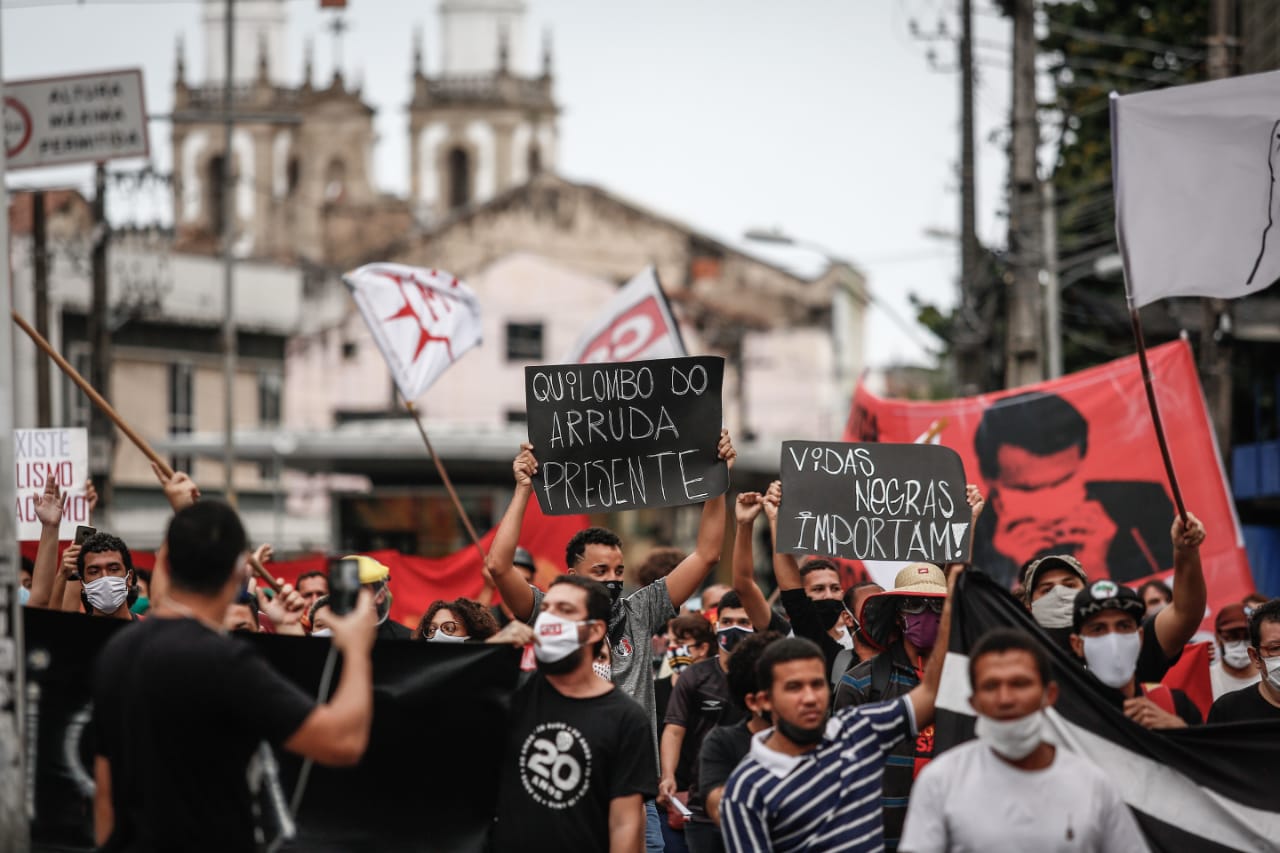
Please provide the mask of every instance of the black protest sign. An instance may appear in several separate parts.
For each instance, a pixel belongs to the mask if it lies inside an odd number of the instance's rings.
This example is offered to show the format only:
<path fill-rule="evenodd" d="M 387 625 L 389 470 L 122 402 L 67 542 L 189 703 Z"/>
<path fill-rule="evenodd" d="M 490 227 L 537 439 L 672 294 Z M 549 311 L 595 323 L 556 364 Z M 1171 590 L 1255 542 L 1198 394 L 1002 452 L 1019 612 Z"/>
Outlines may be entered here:
<path fill-rule="evenodd" d="M 531 366 L 525 369 L 528 433 L 540 466 L 533 486 L 543 513 L 554 515 L 685 505 L 705 501 L 728 491 L 727 465 L 717 457 L 722 418 L 721 396 L 724 358 L 703 356 L 615 363 Z"/>
<path fill-rule="evenodd" d="M 968 562 L 972 535 L 963 464 L 956 452 L 940 445 L 790 441 L 783 443 L 781 461 L 782 501 L 778 518 L 777 548 L 780 553 L 809 554 L 865 560 L 947 562 Z"/>

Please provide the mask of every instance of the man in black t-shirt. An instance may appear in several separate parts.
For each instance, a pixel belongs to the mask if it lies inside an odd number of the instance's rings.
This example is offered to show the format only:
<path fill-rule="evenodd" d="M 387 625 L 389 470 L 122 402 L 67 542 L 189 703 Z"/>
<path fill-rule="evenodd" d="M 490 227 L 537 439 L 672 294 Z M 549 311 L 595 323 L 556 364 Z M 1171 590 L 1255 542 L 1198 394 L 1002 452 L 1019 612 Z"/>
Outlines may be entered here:
<path fill-rule="evenodd" d="M 1280 599 L 1273 599 L 1253 610 L 1249 620 L 1250 646 L 1248 652 L 1250 660 L 1261 676 L 1261 681 L 1257 684 L 1222 695 L 1211 707 L 1207 722 L 1212 723 L 1238 722 L 1251 720 L 1280 721 Z"/>
<path fill-rule="evenodd" d="M 157 562 L 157 576 L 168 575 L 168 590 L 145 621 L 119 631 L 102 650 L 96 663 L 93 688 L 95 737 L 95 839 L 103 851 L 181 850 L 196 853 L 251 853 L 256 849 L 248 775 L 251 759 L 263 740 L 326 765 L 352 765 L 360 759 L 367 745 L 372 714 L 371 649 L 375 627 L 371 597 L 363 592 L 354 613 L 330 617 L 334 645 L 345 657 L 334 698 L 320 706 L 267 666 L 248 646 L 225 635 L 222 616 L 248 579 L 245 532 L 234 510 L 218 501 L 202 501 L 182 509 L 171 520 L 166 537 L 168 564 Z"/>
<path fill-rule="evenodd" d="M 594 672 L 592 664 L 606 638 L 612 602 L 604 585 L 575 574 L 558 577 L 543 597 L 534 628 L 538 671 L 514 694 L 506 750 L 500 772 L 500 793 L 491 849 L 495 851 L 603 851 L 636 853 L 644 847 L 645 814 L 644 801 L 655 796 L 649 721 L 641 705 Z"/>

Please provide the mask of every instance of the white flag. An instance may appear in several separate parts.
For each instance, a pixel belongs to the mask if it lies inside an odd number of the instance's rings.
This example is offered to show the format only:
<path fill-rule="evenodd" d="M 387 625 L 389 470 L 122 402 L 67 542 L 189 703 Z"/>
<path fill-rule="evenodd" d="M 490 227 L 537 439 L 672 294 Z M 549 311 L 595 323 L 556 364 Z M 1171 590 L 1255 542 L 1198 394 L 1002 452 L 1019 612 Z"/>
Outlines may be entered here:
<path fill-rule="evenodd" d="M 1240 297 L 1263 290 L 1280 278 L 1280 196 L 1275 181 L 1280 175 L 1280 71 L 1121 96 L 1112 94 L 1111 109 L 1117 237 L 1133 302 L 1137 307 L 1172 296 Z"/>
<path fill-rule="evenodd" d="M 563 363 L 592 363 L 680 357 L 688 356 L 677 324 L 653 267 L 647 267 L 619 290 L 606 308 L 585 331 Z"/>
<path fill-rule="evenodd" d="M 482 330 L 479 303 L 473 291 L 464 283 L 447 272 L 387 263 L 364 265 L 343 277 L 391 371 L 396 384 L 406 401 L 413 402 L 459 357 L 481 342 Z"/>

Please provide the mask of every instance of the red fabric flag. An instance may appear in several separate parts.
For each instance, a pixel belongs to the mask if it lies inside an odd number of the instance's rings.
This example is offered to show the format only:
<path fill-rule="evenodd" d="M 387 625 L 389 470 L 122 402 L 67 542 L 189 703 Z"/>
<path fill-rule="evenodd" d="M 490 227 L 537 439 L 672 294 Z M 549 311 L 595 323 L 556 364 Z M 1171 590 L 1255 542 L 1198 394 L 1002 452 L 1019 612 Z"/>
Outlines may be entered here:
<path fill-rule="evenodd" d="M 1209 642 L 1199 642 L 1189 644 L 1185 647 L 1178 663 L 1172 666 L 1161 683 L 1167 687 L 1182 690 L 1201 712 L 1202 718 L 1206 719 L 1213 700 L 1209 668 L 1210 664 Z"/>

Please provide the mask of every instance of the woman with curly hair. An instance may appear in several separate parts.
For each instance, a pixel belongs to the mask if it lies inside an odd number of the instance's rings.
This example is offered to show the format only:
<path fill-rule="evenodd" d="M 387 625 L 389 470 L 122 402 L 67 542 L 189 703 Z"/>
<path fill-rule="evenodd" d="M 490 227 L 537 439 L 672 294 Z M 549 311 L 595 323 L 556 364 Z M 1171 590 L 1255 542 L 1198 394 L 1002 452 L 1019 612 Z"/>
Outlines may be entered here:
<path fill-rule="evenodd" d="M 411 639 L 438 642 L 484 641 L 499 631 L 499 626 L 490 611 L 478 602 L 465 598 L 459 598 L 452 601 L 437 600 L 429 606 L 412 635 Z"/>

